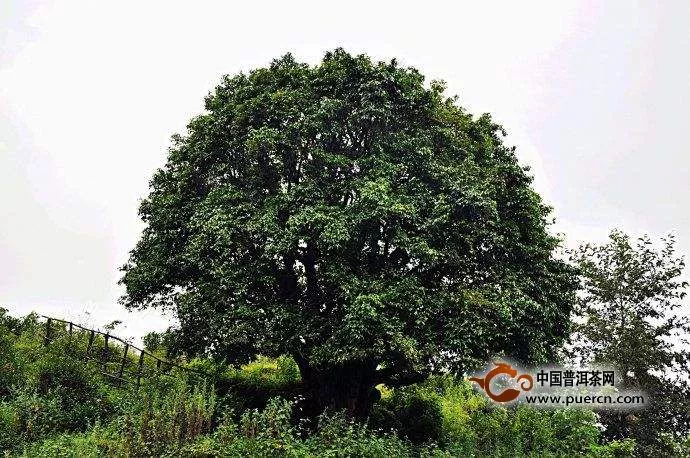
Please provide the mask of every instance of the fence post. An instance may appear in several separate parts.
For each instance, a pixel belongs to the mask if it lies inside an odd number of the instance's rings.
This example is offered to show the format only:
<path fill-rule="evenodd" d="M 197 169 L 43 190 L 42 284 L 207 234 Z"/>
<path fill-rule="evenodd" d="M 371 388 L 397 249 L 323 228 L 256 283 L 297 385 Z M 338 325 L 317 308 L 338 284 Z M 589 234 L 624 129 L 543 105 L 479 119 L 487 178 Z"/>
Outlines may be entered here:
<path fill-rule="evenodd" d="M 140 385 L 140 381 L 142 376 L 142 372 L 144 363 L 145 350 L 141 350 L 138 366 L 137 373 L 137 380 L 136 387 L 138 391 L 138 389 Z"/>
<path fill-rule="evenodd" d="M 69 336 L 70 340 L 72 339 L 73 331 L 73 323 L 71 322 L 69 322 Z"/>
<path fill-rule="evenodd" d="M 51 318 L 47 318 L 45 326 L 46 327 L 45 332 L 45 336 L 44 345 L 46 346 L 50 343 L 51 335 L 51 327 L 52 329 L 51 322 Z"/>
<path fill-rule="evenodd" d="M 88 358 L 92 347 L 95 335 L 95 331 L 93 330 L 91 330 L 89 337 L 89 339 L 86 351 L 86 357 Z"/>
<path fill-rule="evenodd" d="M 129 346 L 129 344 L 125 344 L 125 346 L 123 354 L 122 359 L 118 372 L 118 378 L 122 378 L 125 365 L 126 365 L 127 357 Z"/>
<path fill-rule="evenodd" d="M 102 356 L 102 361 L 103 371 L 107 371 L 108 352 L 109 334 L 110 333 L 106 333 L 104 337 L 104 346 Z"/>

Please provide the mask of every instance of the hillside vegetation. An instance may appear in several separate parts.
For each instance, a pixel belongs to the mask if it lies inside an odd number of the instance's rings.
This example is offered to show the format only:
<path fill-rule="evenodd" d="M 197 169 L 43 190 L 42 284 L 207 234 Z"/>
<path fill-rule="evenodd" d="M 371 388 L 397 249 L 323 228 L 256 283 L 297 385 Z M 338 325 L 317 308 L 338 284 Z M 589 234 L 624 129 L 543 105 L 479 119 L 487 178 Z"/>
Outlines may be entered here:
<path fill-rule="evenodd" d="M 0 324 L 0 450 L 7 456 L 270 456 L 274 457 L 341 456 L 379 457 L 394 456 L 630 456 L 635 446 L 632 440 L 603 442 L 595 413 L 584 410 L 541 411 L 524 407 L 502 408 L 493 406 L 481 395 L 474 392 L 467 382 L 448 376 L 434 376 L 424 382 L 397 389 L 376 387 L 381 394 L 366 422 L 354 422 L 341 411 L 327 411 L 314 423 L 300 416 L 300 377 L 295 362 L 287 356 L 276 359 L 260 358 L 239 368 L 205 358 L 179 362 L 209 374 L 208 378 L 184 371 L 155 376 L 151 369 L 136 391 L 132 385 L 119 386 L 101 373 L 98 363 L 86 361 L 77 341 L 87 338 L 82 331 L 71 336 L 57 329 L 55 338 L 46 346 L 44 327 L 33 314 L 19 320 L 2 313 Z M 680 455 L 683 451 L 680 444 L 675 444 Z"/>

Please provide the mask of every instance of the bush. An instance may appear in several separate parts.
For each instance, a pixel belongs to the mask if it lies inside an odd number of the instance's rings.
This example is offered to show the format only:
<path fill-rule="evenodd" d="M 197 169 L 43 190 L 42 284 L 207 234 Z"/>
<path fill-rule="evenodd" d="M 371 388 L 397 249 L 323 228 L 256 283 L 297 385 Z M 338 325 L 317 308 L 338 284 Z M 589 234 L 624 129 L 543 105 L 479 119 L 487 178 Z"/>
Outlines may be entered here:
<path fill-rule="evenodd" d="M 425 443 L 429 444 L 424 453 L 438 454 L 449 453 L 453 456 L 528 456 L 532 455 L 565 456 L 593 454 L 599 456 L 607 456 L 612 453 L 616 456 L 624 456 L 632 442 L 614 443 L 610 447 L 601 445 L 601 435 L 596 425 L 598 417 L 591 411 L 573 409 L 563 410 L 540 410 L 521 405 L 504 408 L 490 403 L 483 395 L 476 393 L 468 383 L 449 376 L 431 377 L 421 384 L 394 390 L 383 389 L 382 399 L 375 408 L 370 421 L 372 425 L 386 430 L 395 429 L 399 436 L 417 444 Z"/>
<path fill-rule="evenodd" d="M 97 428 L 88 433 L 76 434 L 63 434 L 52 437 L 37 444 L 31 444 L 24 449 L 23 455 L 27 457 L 95 458 L 104 455 L 104 449 L 99 445 L 103 440 L 100 436 L 100 432 Z"/>
<path fill-rule="evenodd" d="M 4 346 L 3 355 L 14 355 L 15 374 L 20 374 L 21 378 L 13 376 L 14 381 L 6 386 L 4 399 L 0 400 L 0 450 L 17 450 L 25 443 L 36 441 L 57 433 L 64 432 L 84 431 L 94 424 L 98 418 L 105 418 L 111 413 L 112 407 L 107 389 L 99 373 L 82 361 L 70 356 L 59 342 L 46 348 L 43 344 L 25 336 L 7 339 L 5 334 L 5 342 L 10 342 L 11 346 Z M 9 380 L 6 373 L 3 382 Z"/>
<path fill-rule="evenodd" d="M 430 441 L 435 442 L 441 439 L 443 428 L 443 418 L 441 406 L 441 398 L 436 392 L 420 385 L 415 385 L 395 390 L 391 395 L 383 397 L 375 407 L 370 421 L 373 426 L 383 430 L 395 430 L 403 438 L 417 444 Z"/>
<path fill-rule="evenodd" d="M 18 441 L 22 434 L 20 419 L 17 410 L 11 405 L 5 402 L 0 402 L 0 453 L 7 451 L 8 452 L 16 450 L 20 445 Z"/>
<path fill-rule="evenodd" d="M 391 435 L 376 435 L 364 425 L 352 422 L 341 413 L 322 415 L 316 432 L 305 439 L 300 439 L 300 432 L 290 422 L 292 404 L 279 398 L 270 399 L 265 410 L 251 410 L 244 413 L 237 424 L 228 418 L 223 422 L 212 436 L 201 438 L 195 442 L 184 447 L 181 454 L 185 456 L 251 457 L 347 457 L 351 456 L 364 457 L 404 457 L 412 455 L 411 449 L 406 443 Z"/>
<path fill-rule="evenodd" d="M 150 456 L 158 456 L 171 449 L 176 449 L 202 435 L 210 432 L 215 411 L 216 398 L 212 388 L 204 387 L 189 388 L 182 383 L 172 389 L 156 392 L 153 388 L 143 395 L 139 403 L 134 405 L 134 411 L 126 413 L 118 424 L 123 434 L 125 450 L 129 452 L 134 451 Z"/>
<path fill-rule="evenodd" d="M 635 455 L 636 444 L 633 439 L 625 439 L 620 441 L 616 440 L 602 445 L 593 445 L 589 448 L 591 456 L 599 458 L 614 458 L 631 457 Z M 682 453 L 677 455 L 668 455 L 671 456 L 688 456 Z"/>
<path fill-rule="evenodd" d="M 107 389 L 102 377 L 93 367 L 71 357 L 56 354 L 57 347 L 51 347 L 51 351 L 37 361 L 33 368 L 35 378 L 30 382 L 38 396 L 48 399 L 54 399 L 57 403 L 61 413 L 56 420 L 56 429 L 62 431 L 83 431 L 97 419 L 107 417 L 112 408 Z"/>
<path fill-rule="evenodd" d="M 12 389 L 22 381 L 24 377 L 24 369 L 16 348 L 16 337 L 0 325 L 0 399 L 7 398 L 11 393 Z"/>
<path fill-rule="evenodd" d="M 212 364 L 207 362 L 193 361 L 192 367 L 203 367 L 208 372 L 217 373 L 216 385 L 220 399 L 219 406 L 222 410 L 231 410 L 238 419 L 242 412 L 253 409 L 262 409 L 266 407 L 270 399 L 275 397 L 294 398 L 298 396 L 301 379 L 297 365 L 290 356 L 282 356 L 276 359 L 264 357 L 259 357 L 254 361 L 238 368 L 221 364 Z"/>
<path fill-rule="evenodd" d="M 275 359 L 261 356 L 254 361 L 239 368 L 229 368 L 225 374 L 228 379 L 247 388 L 253 388 L 258 390 L 273 391 L 285 390 L 295 386 L 301 381 L 299 371 L 296 364 L 292 358 L 288 356 L 282 356 Z"/>
<path fill-rule="evenodd" d="M 339 456 L 380 457 L 403 457 L 412 455 L 412 448 L 405 442 L 390 434 L 377 434 L 368 429 L 365 425 L 357 423 L 347 419 L 342 411 L 331 415 L 322 415 L 319 424 L 318 432 L 307 440 L 307 447 L 312 456 L 329 456 L 334 457 Z"/>
<path fill-rule="evenodd" d="M 165 387 L 152 383 L 142 389 L 141 396 L 133 395 L 133 401 L 123 408 L 127 410 L 104 427 L 98 423 L 86 433 L 57 435 L 36 444 L 29 444 L 24 451 L 27 456 L 162 456 L 176 453 L 185 445 L 210 432 L 215 405 L 215 397 L 211 388 L 199 388 L 189 389 L 186 385 L 177 383 L 174 387 Z"/>

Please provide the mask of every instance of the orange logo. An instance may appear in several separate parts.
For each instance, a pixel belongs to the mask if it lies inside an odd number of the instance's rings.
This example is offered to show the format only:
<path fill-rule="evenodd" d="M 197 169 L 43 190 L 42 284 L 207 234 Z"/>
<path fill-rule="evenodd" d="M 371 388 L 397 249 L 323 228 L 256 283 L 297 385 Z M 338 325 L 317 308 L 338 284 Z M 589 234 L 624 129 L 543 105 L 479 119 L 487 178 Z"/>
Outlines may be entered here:
<path fill-rule="evenodd" d="M 517 381 L 520 382 L 520 388 L 524 391 L 528 391 L 532 389 L 533 385 L 533 379 L 531 375 L 527 374 L 522 374 L 518 377 L 518 371 L 509 364 L 504 362 L 495 362 L 496 367 L 487 373 L 483 378 L 471 377 L 467 380 L 475 382 L 484 390 L 488 397 L 497 402 L 509 402 L 516 399 L 520 395 L 521 391 L 514 388 L 507 388 L 498 393 L 491 392 L 491 382 L 494 377 L 501 375 L 508 375 L 512 380 L 517 377 Z"/>

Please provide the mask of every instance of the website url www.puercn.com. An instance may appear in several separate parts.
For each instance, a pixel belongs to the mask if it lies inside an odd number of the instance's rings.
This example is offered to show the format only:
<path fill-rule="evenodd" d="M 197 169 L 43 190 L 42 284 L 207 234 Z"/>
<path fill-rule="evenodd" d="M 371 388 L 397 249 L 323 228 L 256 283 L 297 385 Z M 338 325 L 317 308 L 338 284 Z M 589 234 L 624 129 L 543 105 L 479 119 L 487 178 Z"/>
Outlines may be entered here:
<path fill-rule="evenodd" d="M 525 400 L 527 404 L 542 405 L 559 405 L 563 406 L 582 405 L 615 406 L 618 407 L 642 407 L 645 403 L 645 397 L 642 395 L 620 395 L 616 396 L 604 395 L 526 395 Z"/>

